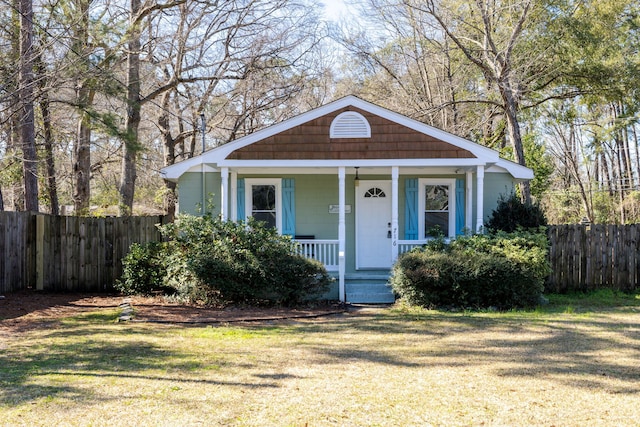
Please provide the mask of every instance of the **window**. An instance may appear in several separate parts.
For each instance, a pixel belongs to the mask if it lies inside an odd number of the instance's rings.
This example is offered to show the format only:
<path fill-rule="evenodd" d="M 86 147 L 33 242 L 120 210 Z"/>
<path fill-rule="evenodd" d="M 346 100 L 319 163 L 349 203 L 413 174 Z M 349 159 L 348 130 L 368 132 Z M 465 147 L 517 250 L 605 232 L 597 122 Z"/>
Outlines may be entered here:
<path fill-rule="evenodd" d="M 246 188 L 245 195 L 246 216 L 254 218 L 259 221 L 262 221 L 279 230 L 281 229 L 281 201 L 280 193 L 281 181 L 270 179 L 263 180 L 259 179 L 245 179 Z"/>
<path fill-rule="evenodd" d="M 420 179 L 420 210 L 421 214 L 420 235 L 424 239 L 432 236 L 433 229 L 437 227 L 448 237 L 453 237 L 455 234 L 455 180 L 451 179 Z"/>
<path fill-rule="evenodd" d="M 372 187 L 374 188 L 370 188 L 365 194 L 364 197 L 367 198 L 382 198 L 386 197 L 386 195 L 382 189 L 376 187 Z"/>

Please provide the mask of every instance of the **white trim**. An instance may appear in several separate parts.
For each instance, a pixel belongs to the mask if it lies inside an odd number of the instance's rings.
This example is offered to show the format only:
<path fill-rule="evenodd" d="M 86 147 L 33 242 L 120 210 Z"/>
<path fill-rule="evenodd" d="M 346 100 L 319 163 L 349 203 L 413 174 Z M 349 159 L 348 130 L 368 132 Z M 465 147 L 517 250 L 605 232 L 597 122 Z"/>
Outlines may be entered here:
<path fill-rule="evenodd" d="M 391 188 L 392 198 L 391 223 L 392 233 L 391 256 L 392 264 L 396 261 L 398 254 L 399 223 L 398 219 L 399 213 L 399 196 L 398 191 L 399 187 L 398 183 L 399 179 L 399 167 L 395 166 L 392 169 L 392 178 L 391 182 L 392 184 Z"/>
<path fill-rule="evenodd" d="M 360 113 L 353 111 L 347 111 L 336 116 L 330 125 L 329 138 L 371 138 L 371 128 L 367 119 Z"/>
<path fill-rule="evenodd" d="M 230 201 L 230 217 L 232 221 L 237 221 L 237 201 L 238 203 L 237 196 L 237 171 L 231 171 L 230 190 L 230 195 L 229 199 Z"/>
<path fill-rule="evenodd" d="M 267 178 L 245 178 L 245 221 L 251 216 L 253 204 L 252 201 L 252 185 L 274 185 L 276 188 L 276 226 L 278 233 L 282 234 L 282 198 L 281 193 L 282 181 L 281 179 Z"/>
<path fill-rule="evenodd" d="M 419 239 L 425 239 L 425 221 L 424 217 L 425 213 L 425 185 L 445 185 L 449 186 L 448 198 L 449 216 L 449 229 L 446 237 L 455 238 L 456 218 L 456 212 L 455 199 L 456 185 L 455 178 L 420 178 L 418 190 L 419 192 Z"/>
<path fill-rule="evenodd" d="M 330 167 L 384 167 L 389 168 L 394 166 L 405 167 L 453 167 L 457 168 L 474 167 L 480 165 L 486 165 L 486 162 L 471 158 L 463 159 L 389 159 L 339 160 L 223 160 L 218 163 L 218 167 L 243 168 L 241 167 L 270 168 L 290 168 L 303 167 L 307 168 Z"/>
<path fill-rule="evenodd" d="M 221 168 L 221 189 L 220 187 L 221 195 L 220 199 L 221 217 L 224 222 L 229 218 L 229 211 L 228 207 L 230 198 L 229 197 L 229 168 Z"/>
<path fill-rule="evenodd" d="M 484 210 L 483 206 L 484 200 L 484 167 L 478 165 L 476 173 L 477 200 L 476 223 L 476 232 L 479 233 L 482 231 L 483 226 Z"/>
<path fill-rule="evenodd" d="M 339 300 L 346 303 L 345 271 L 346 273 L 346 216 L 345 212 L 346 198 L 346 190 L 345 186 L 346 176 L 346 172 L 345 167 L 339 167 L 338 172 L 339 198 L 339 209 L 338 232 L 339 247 L 338 251 L 339 271 Z"/>
<path fill-rule="evenodd" d="M 473 175 L 472 171 L 467 171 L 465 175 L 465 227 L 470 234 L 473 230 L 473 180 Z"/>

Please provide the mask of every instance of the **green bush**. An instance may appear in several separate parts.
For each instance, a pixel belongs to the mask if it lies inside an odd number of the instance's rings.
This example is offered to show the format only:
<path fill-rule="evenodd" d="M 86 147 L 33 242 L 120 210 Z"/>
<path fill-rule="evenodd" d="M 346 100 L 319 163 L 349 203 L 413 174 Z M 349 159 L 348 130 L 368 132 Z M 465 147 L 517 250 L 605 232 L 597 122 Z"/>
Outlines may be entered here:
<path fill-rule="evenodd" d="M 218 293 L 218 299 L 222 302 L 257 304 L 263 303 L 289 305 L 297 304 L 320 294 L 327 290 L 330 279 L 323 265 L 317 261 L 306 259 L 296 253 L 296 244 L 289 236 L 279 236 L 276 230 L 250 218 L 247 224 L 214 220 L 214 241 L 203 242 L 199 240 L 192 248 L 188 263 L 190 269 L 203 284 Z"/>
<path fill-rule="evenodd" d="M 523 203 L 515 193 L 512 193 L 508 196 L 501 195 L 498 201 L 498 205 L 492 212 L 485 226 L 489 230 L 494 232 L 498 231 L 513 232 L 519 229 L 538 229 L 539 227 L 547 225 L 547 220 L 539 204 L 535 203 Z"/>
<path fill-rule="evenodd" d="M 549 274 L 550 270 L 546 255 L 547 245 L 546 234 L 521 232 L 515 233 L 501 233 L 494 235 L 480 235 L 461 237 L 453 241 L 448 245 L 428 245 L 424 248 L 412 251 L 401 256 L 393 269 L 391 284 L 395 292 L 404 300 L 411 304 L 429 307 L 485 308 L 494 307 L 501 309 L 532 306 L 537 304 L 542 294 L 545 277 Z"/>
<path fill-rule="evenodd" d="M 146 244 L 141 244 L 135 243 L 131 245 L 129 252 L 122 260 L 123 266 L 123 274 L 120 280 L 116 281 L 115 286 L 116 290 L 128 295 L 138 294 L 143 295 L 150 295 L 152 291 L 164 289 L 164 278 L 166 275 L 166 269 L 163 259 L 163 247 L 162 243 L 156 242 L 151 242 Z"/>
<path fill-rule="evenodd" d="M 122 282 L 130 285 L 120 289 L 125 292 L 159 286 L 158 275 L 161 286 L 179 300 L 209 304 L 226 304 L 233 303 L 294 305 L 315 298 L 327 291 L 331 279 L 321 263 L 304 258 L 296 253 L 296 244 L 289 236 L 279 236 L 276 230 L 252 219 L 246 223 L 225 221 L 209 216 L 200 217 L 181 215 L 173 223 L 160 227 L 161 232 L 168 241 L 161 244 L 157 263 L 144 264 L 142 261 L 148 258 L 135 255 L 124 261 L 128 264 Z M 146 279 L 146 273 L 138 272 L 147 268 L 158 272 L 152 275 L 153 280 Z M 155 264 L 163 266 L 161 272 Z M 141 283 L 152 282 L 146 286 Z"/>

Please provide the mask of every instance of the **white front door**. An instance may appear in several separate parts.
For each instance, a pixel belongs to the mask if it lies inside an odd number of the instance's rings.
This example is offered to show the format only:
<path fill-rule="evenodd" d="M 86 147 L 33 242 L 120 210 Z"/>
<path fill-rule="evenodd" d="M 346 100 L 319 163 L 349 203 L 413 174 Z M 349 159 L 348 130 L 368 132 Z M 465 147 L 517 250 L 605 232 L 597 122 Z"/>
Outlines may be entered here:
<path fill-rule="evenodd" d="M 376 181 L 362 180 L 356 188 L 356 233 L 357 269 L 387 269 L 392 266 L 391 243 L 391 206 L 392 198 L 390 181 Z"/>

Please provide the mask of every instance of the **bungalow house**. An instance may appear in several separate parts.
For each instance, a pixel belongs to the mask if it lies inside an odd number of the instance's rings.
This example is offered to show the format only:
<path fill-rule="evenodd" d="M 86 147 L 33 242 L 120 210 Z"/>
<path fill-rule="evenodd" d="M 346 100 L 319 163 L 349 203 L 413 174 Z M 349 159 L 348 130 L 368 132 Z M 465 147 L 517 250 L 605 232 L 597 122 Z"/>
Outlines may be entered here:
<path fill-rule="evenodd" d="M 178 212 L 197 214 L 213 193 L 215 213 L 229 220 L 245 219 L 251 216 L 265 221 L 298 241 L 301 254 L 320 260 L 337 279 L 327 298 L 356 303 L 363 302 L 380 303 L 393 301 L 393 296 L 386 284 L 392 264 L 398 255 L 426 242 L 432 228 L 437 225 L 449 237 L 481 229 L 484 221 L 496 206 L 499 195 L 511 192 L 517 182 L 533 178 L 532 170 L 500 158 L 496 151 L 427 125 L 352 96 L 348 96 L 163 169 L 162 176 L 179 184 Z"/>

